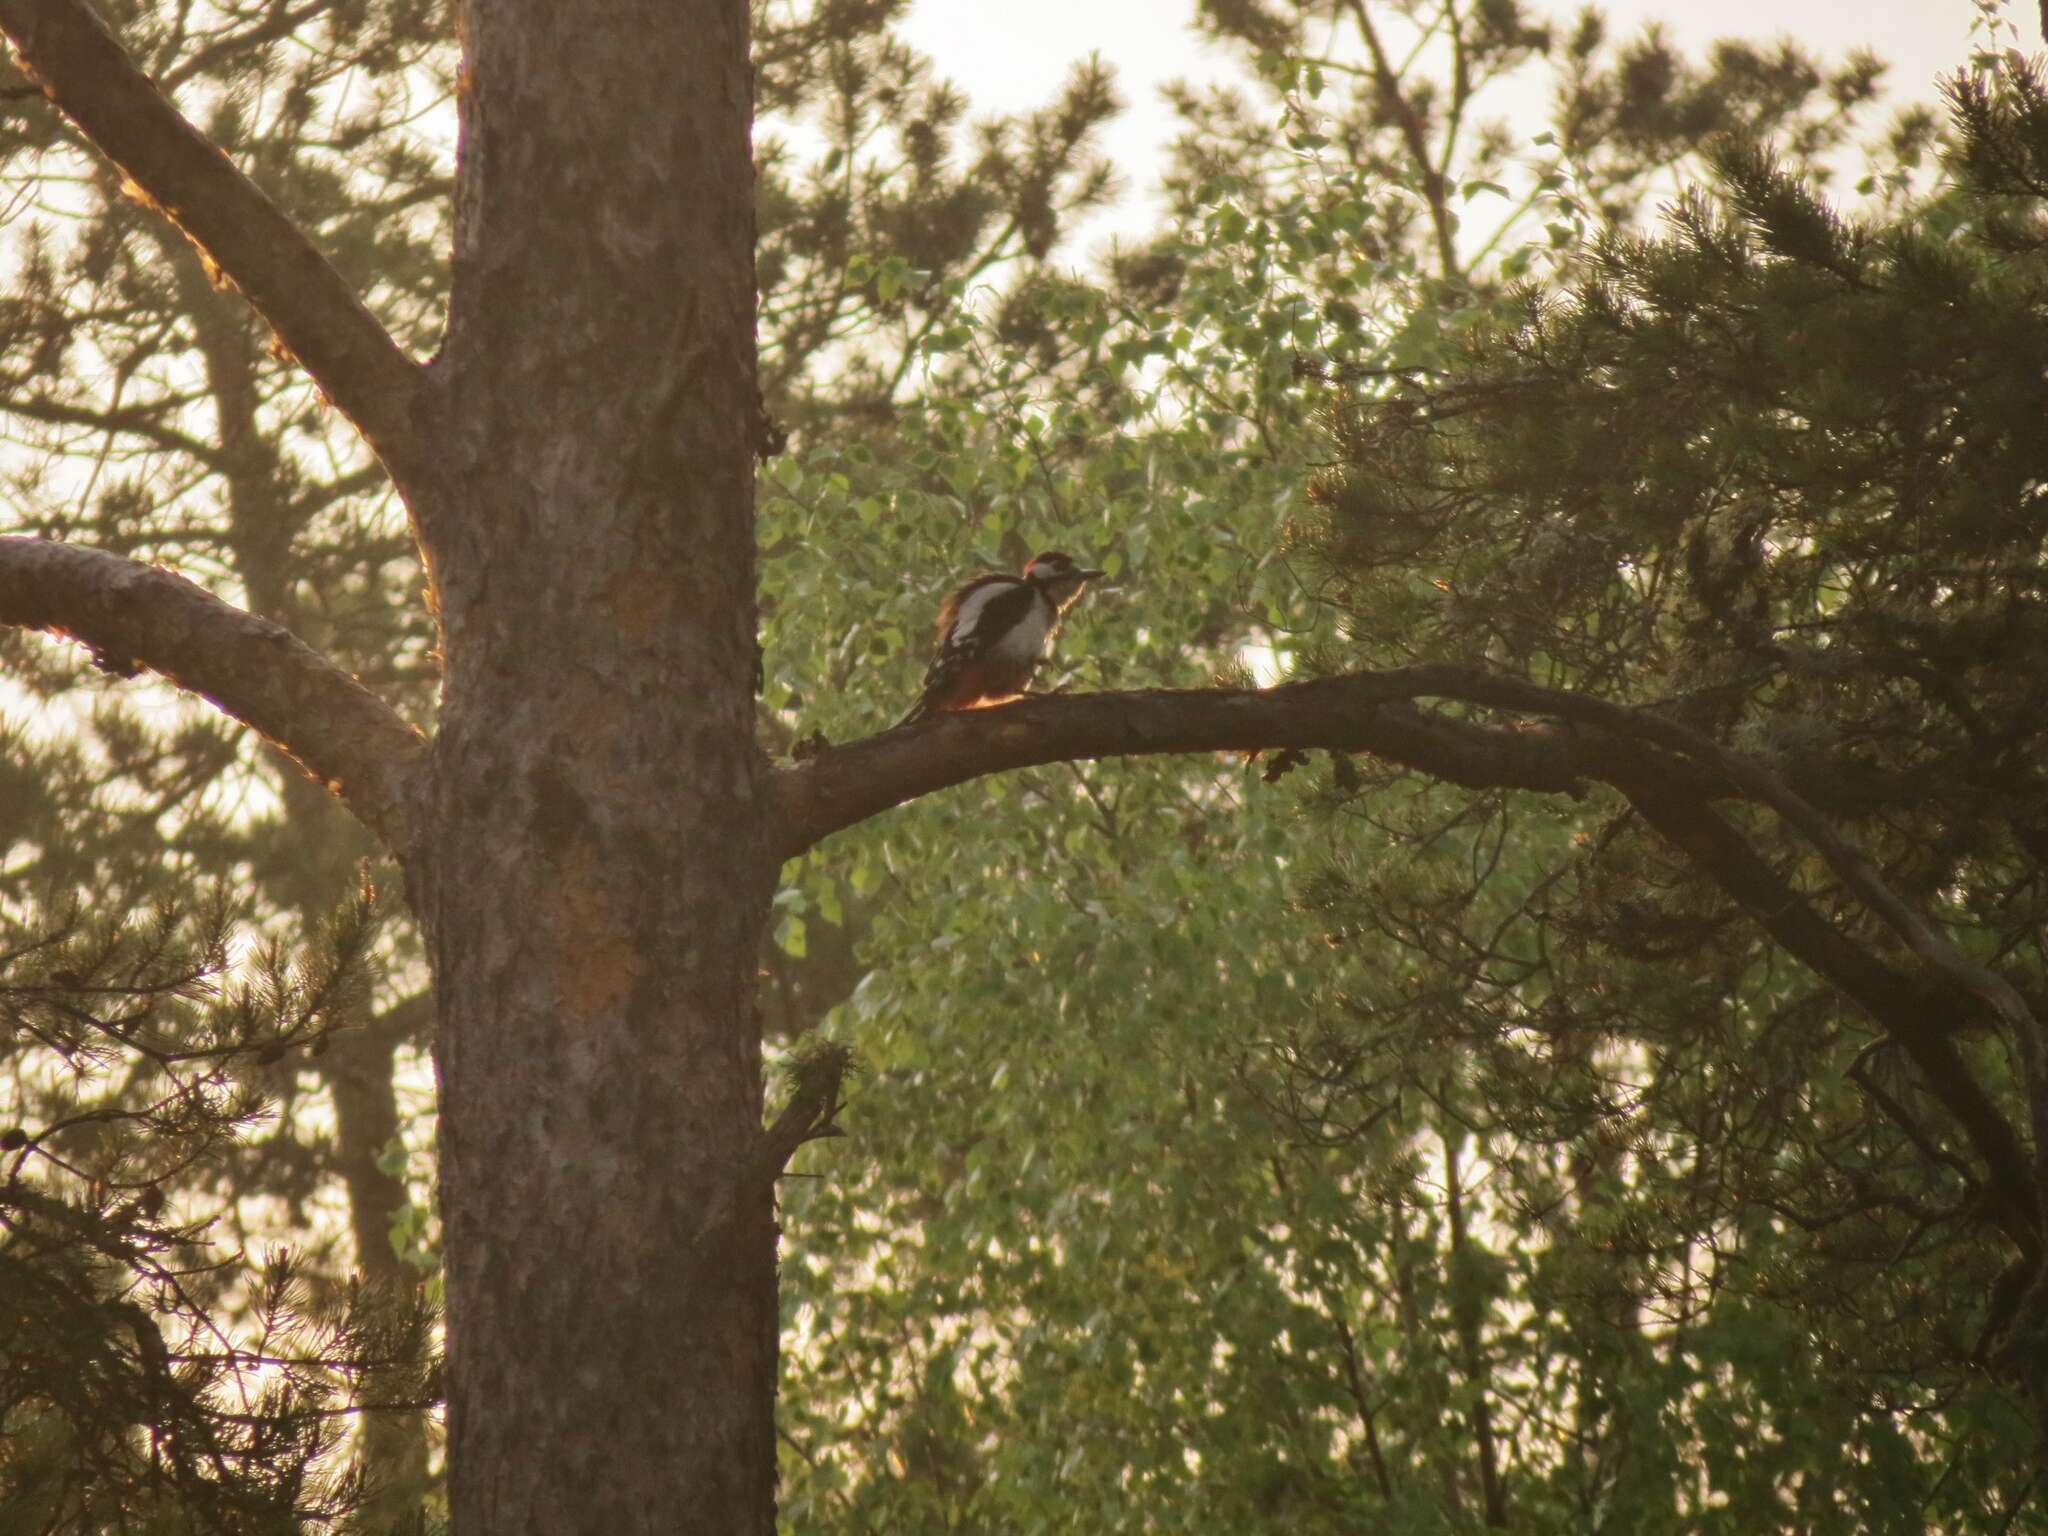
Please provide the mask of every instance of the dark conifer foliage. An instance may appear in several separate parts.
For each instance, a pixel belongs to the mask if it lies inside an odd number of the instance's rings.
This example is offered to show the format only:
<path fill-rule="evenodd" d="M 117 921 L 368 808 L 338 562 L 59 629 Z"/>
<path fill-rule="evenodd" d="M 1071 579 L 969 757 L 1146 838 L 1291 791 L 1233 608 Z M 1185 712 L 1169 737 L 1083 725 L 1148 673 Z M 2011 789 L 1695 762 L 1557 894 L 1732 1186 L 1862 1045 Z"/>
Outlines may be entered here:
<path fill-rule="evenodd" d="M 196 1426 L 153 1450 L 107 1393 L 67 1397 L 62 1355 L 19 1356 L 17 1411 L 56 1425 L 85 1455 L 76 1525 L 51 1528 L 96 1528 L 142 1508 L 228 1530 L 359 1502 L 363 1480 L 321 1453 L 348 1441 L 357 1386 L 320 1362 L 354 1363 L 378 1379 L 368 1397 L 401 1406 L 370 1421 L 368 1482 L 382 1488 L 419 1475 L 424 1294 L 386 1235 L 409 1201 L 380 1159 L 395 1134 L 392 1052 L 420 1018 L 407 931 L 387 925 L 379 963 L 366 968 L 367 914 L 331 928 L 336 905 L 351 903 L 370 844 L 325 795 L 214 715 L 128 681 L 126 663 L 9 631 L 7 665 L 46 710 L 9 740 L 8 912 L 26 932 L 68 932 L 77 913 L 131 947 L 159 927 L 166 955 L 197 954 L 175 986 L 146 971 L 119 986 L 214 991 L 193 1044 L 101 1031 L 81 1043 L 10 1033 L 15 1081 L 43 1089 L 16 1109 L 27 1132 L 84 1118 L 103 1146 L 75 1178 L 42 1154 L 11 1163 L 12 1188 L 92 1214 L 136 1198 L 107 1193 L 144 1176 L 163 1215 L 90 1256 L 110 1327 L 63 1335 L 101 1352 L 82 1378 L 126 1367 L 163 1401 L 162 1420 Z M 435 683 L 411 546 L 382 474 L 236 292 L 35 93 L 12 92 L 1 129 L 23 203 L 17 225 L 29 257 L 0 314 L 0 428 L 10 442 L 9 528 L 168 564 L 318 643 L 417 719 Z M 321 245 L 406 346 L 427 350 L 440 318 L 446 155 L 418 126 L 447 92 L 446 9 L 403 1 L 321 9 L 124 7 L 110 17 L 136 58 Z M 152 911 L 180 912 L 211 882 L 255 925 L 235 952 Z M 353 1242 L 265 1260 L 338 1185 L 348 1193 Z M 151 1375 L 123 1307 L 170 1338 L 172 1369 Z M 275 1340 L 275 1368 L 234 1363 L 251 1338 Z M 29 1498 L 51 1463 L 10 1467 L 11 1486 Z M 264 934 L 300 935 L 297 976 Z M 50 1072 L 51 1050 L 91 1071 Z M 8 967 L 10 989 L 40 950 Z M 318 1052 L 304 1033 L 316 998 Z M 167 1144 L 162 1121 L 193 1123 Z"/>
<path fill-rule="evenodd" d="M 981 119 L 969 128 L 967 99 L 885 29 L 907 7 L 903 0 L 859 0 L 850 4 L 765 7 L 768 31 L 756 40 L 758 107 L 765 121 L 757 139 L 763 388 L 772 412 L 792 413 L 796 424 L 844 411 L 883 421 L 904 390 L 921 343 L 944 319 L 946 287 L 1008 269 L 1013 283 L 1043 263 L 1077 215 L 1103 203 L 1112 188 L 1111 172 L 1092 147 L 1093 133 L 1120 108 L 1108 71 L 1094 62 L 1080 66 L 1053 103 L 1015 119 Z"/>
<path fill-rule="evenodd" d="M 0 1187 L 0 1349 L 0 1528 L 20 1532 L 119 1530 L 150 1522 L 216 1532 L 288 1532 L 362 1507 L 365 1477 L 334 1452 L 358 1412 L 416 1414 L 429 1403 L 425 1372 L 431 1317 L 418 1295 L 378 1295 L 357 1281 L 338 1291 L 306 1273 L 290 1249 L 242 1254 L 216 1230 L 248 1189 L 233 1182 L 231 1148 L 272 1121 L 270 1081 L 289 1062 L 319 1055 L 362 1014 L 377 927 L 370 897 L 351 902 L 302 955 L 270 943 L 238 963 L 233 950 L 252 941 L 220 896 L 187 909 L 136 899 L 116 886 L 91 904 L 78 891 L 48 897 L 35 926 L 10 913 L 0 924 L 0 999 L 8 1123 L 0 1131 L 6 1176 Z"/>
<path fill-rule="evenodd" d="M 1931 922 L 1923 943 L 1856 873 L 1776 813 L 1726 802 L 1732 780 L 1648 776 L 1575 812 L 1429 793 L 1390 817 L 1377 773 L 1346 768 L 1327 788 L 1333 813 L 1367 822 L 1313 893 L 1334 942 L 1390 958 L 1347 992 L 1328 1034 L 1299 1042 L 1294 1106 L 1313 1135 L 1344 1137 L 1401 1092 L 1445 1092 L 1475 1132 L 1575 1147 L 1566 1172 L 1514 1196 L 1555 1224 L 1546 1287 L 1609 1286 L 1615 1319 L 1663 1318 L 1665 1359 L 1753 1372 L 1763 1421 L 1817 1414 L 1878 1456 L 1909 1434 L 1936 1448 L 1902 1488 L 1980 1521 L 2027 1499 L 2026 1453 L 2048 1397 L 2041 1153 L 2048 1066 L 2025 1016 L 2048 998 L 2040 938 L 2048 915 L 2047 727 L 2037 682 L 2048 660 L 2042 501 L 2048 473 L 2048 268 L 2040 235 L 2048 166 L 2041 77 L 2009 57 L 1954 81 L 1957 186 L 1898 219 L 1857 219 L 1835 208 L 1765 146 L 1730 139 L 1712 156 L 1713 182 L 1672 206 L 1654 237 L 1608 236 L 1563 295 L 1515 295 L 1446 354 L 1442 371 L 1353 381 L 1329 406 L 1340 462 L 1320 479 L 1302 535 L 1327 568 L 1343 638 L 1327 664 L 1457 661 L 1619 705 L 1761 761 L 1860 848 L 1883 887 Z M 1800 1339 L 1805 1381 L 1748 1352 L 1770 1336 Z M 2006 1013 L 1987 1000 L 2001 980 L 2029 1005 Z M 1461 1083 L 1437 1077 L 1439 1051 L 1470 1065 Z M 1615 1262 L 1565 1237 L 1576 1219 Z M 1428 857 L 1419 854 L 1469 846 L 1465 868 Z M 1364 851 L 1392 834 L 1393 859 Z"/>

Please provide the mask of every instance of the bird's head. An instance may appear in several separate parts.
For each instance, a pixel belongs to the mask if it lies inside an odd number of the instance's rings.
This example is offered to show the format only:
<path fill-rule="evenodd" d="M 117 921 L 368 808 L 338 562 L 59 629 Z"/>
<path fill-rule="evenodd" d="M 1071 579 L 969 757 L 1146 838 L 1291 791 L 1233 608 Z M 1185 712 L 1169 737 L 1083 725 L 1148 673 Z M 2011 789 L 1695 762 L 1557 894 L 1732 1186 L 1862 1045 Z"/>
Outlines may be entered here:
<path fill-rule="evenodd" d="M 1037 585 L 1044 590 L 1057 606 L 1063 608 L 1077 596 L 1086 582 L 1101 578 L 1107 574 L 1105 570 L 1078 567 L 1070 556 L 1060 551 L 1045 551 L 1028 561 L 1023 573 L 1024 579 Z"/>

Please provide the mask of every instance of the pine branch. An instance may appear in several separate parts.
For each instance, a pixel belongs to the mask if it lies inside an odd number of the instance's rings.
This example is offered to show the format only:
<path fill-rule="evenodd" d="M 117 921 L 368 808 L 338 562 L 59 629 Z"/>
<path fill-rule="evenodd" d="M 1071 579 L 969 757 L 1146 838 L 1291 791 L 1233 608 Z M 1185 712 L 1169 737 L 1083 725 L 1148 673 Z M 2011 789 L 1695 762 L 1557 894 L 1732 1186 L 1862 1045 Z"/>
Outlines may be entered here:
<path fill-rule="evenodd" d="M 1895 1039 L 1918 1068 L 1930 1092 L 1951 1113 L 1984 1166 L 1987 1213 L 2024 1253 L 2037 1258 L 2043 1247 L 2041 1194 L 2033 1156 L 1955 1044 L 1950 1009 L 1975 990 L 1958 985 L 1946 995 L 1883 962 L 1836 927 L 1691 788 L 1678 785 L 1652 761 L 1639 757 L 1615 760 L 1610 777 L 1657 832 L 1742 907 L 1790 954 L 1853 1000 Z"/>
<path fill-rule="evenodd" d="M 1767 806 L 1810 844 L 1852 894 L 1901 938 L 1923 963 L 2009 1028 L 2032 1060 L 2047 1055 L 2041 1024 L 2009 981 L 1964 957 L 1934 924 L 1886 885 L 1880 873 L 1818 810 L 1771 769 L 1666 716 L 1470 667 L 1429 664 L 1254 690 L 1160 690 L 1028 699 L 994 709 L 951 714 L 823 752 L 779 772 L 784 856 L 794 856 L 824 837 L 892 806 L 985 774 L 1058 761 L 1147 754 L 1294 748 L 1365 752 L 1464 787 L 1576 792 L 1589 779 L 1622 786 L 1616 753 L 1687 775 L 1697 799 L 1742 798 Z M 1418 711 L 1411 700 L 1433 698 L 1565 720 L 1583 731 L 1532 720 L 1503 728 Z"/>
<path fill-rule="evenodd" d="M 1785 825 L 1805 838 L 1850 893 L 1902 940 L 1931 973 L 1970 998 L 2006 1027 L 2027 1069 L 2033 1127 L 2038 1145 L 2048 1146 L 2048 1036 L 2019 991 L 2000 974 L 1967 958 L 1928 918 L 1890 888 L 1875 865 L 1802 796 L 1762 762 L 1725 749 L 1709 737 L 1677 721 L 1581 695 L 1480 673 L 1461 676 L 1467 668 L 1412 668 L 1446 677 L 1448 695 L 1486 704 L 1552 713 L 1683 756 L 1740 796 L 1771 808 Z M 1619 785 L 1611 774 L 1597 775 Z"/>
<path fill-rule="evenodd" d="M 223 456 L 219 445 L 198 439 L 165 424 L 161 417 L 170 413 L 157 407 L 122 407 L 103 409 L 75 405 L 41 396 L 16 395 L 8 397 L 4 407 L 6 414 L 53 425 L 79 427 L 95 433 L 139 438 L 162 450 L 186 454 L 209 469 L 218 469 Z"/>
<path fill-rule="evenodd" d="M 134 64 L 81 0 L 0 0 L 0 27 L 12 41 L 23 69 L 149 201 L 242 291 L 283 342 L 364 437 L 402 488 L 416 483 L 424 472 L 425 454 L 413 426 L 413 406 L 425 373 L 405 355 L 301 229 L 190 123 Z"/>
<path fill-rule="evenodd" d="M 145 668 L 212 702 L 228 715 L 252 727 L 345 802 L 359 819 L 397 853 L 407 851 L 414 831 L 416 794 L 425 767 L 426 739 L 360 683 L 281 627 L 224 602 L 172 572 L 106 553 L 37 538 L 0 537 L 0 622 L 68 636 L 88 646 L 101 666 L 121 674 Z"/>
<path fill-rule="evenodd" d="M 776 772 L 781 856 L 793 857 L 826 836 L 898 804 L 983 775 L 1059 761 L 1129 755 L 1282 749 L 1360 752 L 1466 787 L 1580 794 L 1587 782 L 1605 782 L 1624 793 L 1670 843 L 1762 924 L 1787 950 L 1843 991 L 1905 1046 L 1933 1092 L 1956 1118 L 1988 1170 L 1998 1224 L 2025 1252 L 2039 1253 L 2045 1242 L 2041 1190 L 2026 1145 L 1953 1044 L 1951 1016 L 2004 1024 L 2031 1068 L 2038 1057 L 2040 1024 L 2005 978 L 1964 958 L 1930 921 L 1888 887 L 1873 864 L 1776 773 L 1667 717 L 1469 667 L 1434 664 L 1250 690 L 1149 691 L 1032 698 L 990 709 L 942 715 L 841 747 L 825 747 Z M 1711 805 L 1716 799 L 1745 800 L 1772 810 L 1784 828 L 1801 836 L 1870 913 L 1891 929 L 1926 967 L 1919 977 L 1897 969 L 1816 910 Z M 1538 717 L 1496 725 L 1424 710 L 1417 699 L 1436 699 Z"/>
<path fill-rule="evenodd" d="M 1602 768 L 1594 743 L 1542 722 L 1504 728 L 1422 712 L 1410 700 L 1439 690 L 1424 685 L 1420 669 L 1303 681 L 1267 689 L 1148 690 L 1029 698 L 994 708 L 945 714 L 840 747 L 830 747 L 776 773 L 780 813 L 779 857 L 793 857 L 832 833 L 921 796 L 989 774 L 1055 762 L 1138 755 L 1293 749 L 1365 752 L 1461 786 L 1575 793 Z"/>

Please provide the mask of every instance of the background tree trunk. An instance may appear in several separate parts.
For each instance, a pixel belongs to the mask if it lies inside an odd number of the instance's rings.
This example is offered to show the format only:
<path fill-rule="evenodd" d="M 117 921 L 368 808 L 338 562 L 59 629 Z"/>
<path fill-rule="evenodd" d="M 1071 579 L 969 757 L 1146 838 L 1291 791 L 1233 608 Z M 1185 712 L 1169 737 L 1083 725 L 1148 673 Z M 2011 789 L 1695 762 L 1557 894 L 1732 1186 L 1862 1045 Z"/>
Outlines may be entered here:
<path fill-rule="evenodd" d="M 750 1173 L 762 1108 L 751 972 L 768 902 L 764 765 L 752 738 L 754 295 L 746 0 L 566 8 L 545 0 L 495 0 L 468 8 L 451 319 L 432 404 L 444 471 L 414 502 L 440 605 L 446 674 L 429 829 L 413 875 L 440 996 L 441 1189 L 447 1244 L 451 1508 L 461 1532 L 771 1531 L 776 1301 L 768 1188 Z"/>

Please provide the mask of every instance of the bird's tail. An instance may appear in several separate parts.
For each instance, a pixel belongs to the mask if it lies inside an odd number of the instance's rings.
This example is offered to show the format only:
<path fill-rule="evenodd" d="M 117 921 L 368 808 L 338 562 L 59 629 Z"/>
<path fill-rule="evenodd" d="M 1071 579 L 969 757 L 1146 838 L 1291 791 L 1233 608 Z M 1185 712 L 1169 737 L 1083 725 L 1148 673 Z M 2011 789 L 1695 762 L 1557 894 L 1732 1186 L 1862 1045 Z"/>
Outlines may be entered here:
<path fill-rule="evenodd" d="M 908 712 L 891 727 L 892 730 L 906 727 L 927 718 L 933 711 L 933 703 L 929 693 L 921 696 Z"/>

